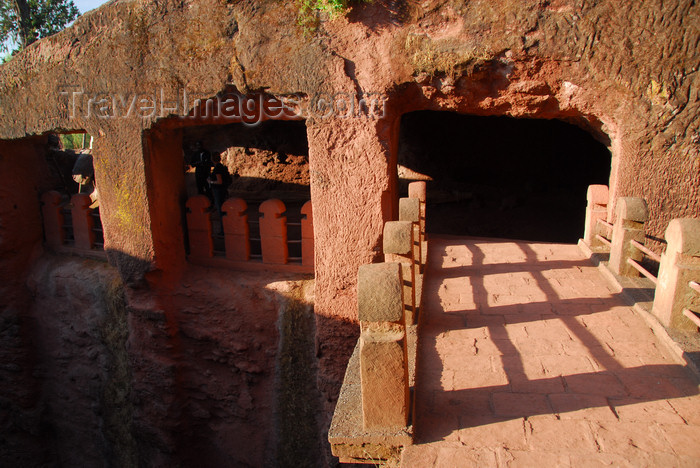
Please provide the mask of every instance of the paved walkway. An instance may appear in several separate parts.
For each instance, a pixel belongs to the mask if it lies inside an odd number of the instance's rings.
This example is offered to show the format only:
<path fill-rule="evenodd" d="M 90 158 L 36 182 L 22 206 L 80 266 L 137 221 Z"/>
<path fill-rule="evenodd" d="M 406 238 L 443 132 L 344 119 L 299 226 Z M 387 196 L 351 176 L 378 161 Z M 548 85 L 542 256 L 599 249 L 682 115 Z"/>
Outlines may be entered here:
<path fill-rule="evenodd" d="M 625 305 L 594 266 L 584 259 L 577 246 L 485 239 L 432 238 L 417 367 L 416 444 L 403 451 L 402 466 L 413 467 L 506 466 L 543 467 L 631 466 L 700 467 L 700 397 L 697 382 L 689 372 L 675 361 L 643 319 Z"/>

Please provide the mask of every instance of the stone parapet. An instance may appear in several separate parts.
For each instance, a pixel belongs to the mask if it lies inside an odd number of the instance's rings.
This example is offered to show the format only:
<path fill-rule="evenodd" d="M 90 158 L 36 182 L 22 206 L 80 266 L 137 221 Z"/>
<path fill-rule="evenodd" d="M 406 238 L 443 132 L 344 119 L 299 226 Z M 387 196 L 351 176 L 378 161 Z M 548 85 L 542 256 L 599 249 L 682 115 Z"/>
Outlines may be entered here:
<path fill-rule="evenodd" d="M 645 239 L 644 224 L 648 218 L 648 210 L 646 202 L 642 198 L 630 197 L 622 197 L 617 200 L 616 217 L 613 226 L 609 265 L 610 269 L 616 274 L 633 277 L 640 275 L 638 271 L 627 262 L 628 258 L 639 262 L 644 254 L 631 244 L 632 239 L 643 244 Z"/>
<path fill-rule="evenodd" d="M 665 253 L 661 257 L 658 279 L 652 311 L 663 325 L 670 328 L 688 331 L 696 331 L 699 326 L 682 313 L 686 309 L 692 313 L 700 310 L 700 294 L 691 287 L 691 282 L 700 283 L 700 219 L 695 218 L 673 219 L 667 227 L 665 235 L 667 246 Z"/>
<path fill-rule="evenodd" d="M 91 208 L 92 199 L 87 194 L 74 194 L 68 202 L 67 195 L 62 195 L 56 191 L 48 191 L 41 196 L 44 235 L 46 247 L 58 253 L 83 256 L 104 260 L 106 256 L 101 239 L 98 243 L 98 232 L 101 233 L 101 225 L 99 213 L 96 209 Z"/>
<path fill-rule="evenodd" d="M 410 392 L 415 386 L 415 364 L 417 333 L 417 322 L 423 279 L 420 269 L 425 252 L 424 220 L 425 183 L 409 186 L 409 192 L 417 198 L 402 198 L 399 203 L 399 221 L 385 222 L 383 233 L 383 250 L 385 263 L 362 265 L 358 270 L 357 300 L 361 334 L 352 357 L 349 362 L 329 432 L 332 453 L 344 463 L 375 463 L 390 459 L 398 459 L 403 447 L 411 444 L 413 439 L 412 410 L 415 406 L 415 395 Z"/>
<path fill-rule="evenodd" d="M 306 202 L 301 208 L 300 234 L 291 239 L 288 233 L 289 220 L 286 215 L 287 208 L 281 200 L 273 199 L 264 201 L 259 207 L 259 218 L 250 219 L 249 206 L 244 199 L 238 198 L 227 199 L 222 206 L 222 233 L 215 236 L 212 227 L 212 217 L 213 211 L 210 200 L 202 194 L 189 198 L 186 204 L 189 251 L 188 260 L 193 263 L 209 266 L 246 270 L 274 270 L 304 273 L 314 273 L 314 234 L 311 201 Z M 298 257 L 291 257 L 289 247 L 291 243 L 300 245 Z M 251 231 L 251 224 L 258 224 L 259 230 Z M 250 246 L 255 243 L 259 243 L 259 249 L 255 250 Z"/>

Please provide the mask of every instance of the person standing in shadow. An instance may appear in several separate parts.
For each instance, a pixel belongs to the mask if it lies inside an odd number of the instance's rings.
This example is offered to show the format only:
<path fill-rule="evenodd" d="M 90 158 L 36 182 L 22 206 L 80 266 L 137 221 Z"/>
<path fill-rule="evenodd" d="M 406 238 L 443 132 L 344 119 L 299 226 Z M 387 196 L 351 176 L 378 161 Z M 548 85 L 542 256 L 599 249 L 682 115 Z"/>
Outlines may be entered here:
<path fill-rule="evenodd" d="M 195 150 L 190 165 L 195 168 L 195 180 L 198 194 L 207 196 L 212 201 L 212 194 L 209 182 L 208 181 L 211 171 L 212 164 L 211 155 L 207 150 L 203 148 L 201 141 L 195 142 Z"/>
<path fill-rule="evenodd" d="M 211 158 L 214 167 L 208 179 L 213 197 L 213 201 L 217 211 L 221 225 L 221 229 L 217 234 L 223 234 L 223 223 L 222 206 L 227 196 L 227 187 L 226 180 L 228 172 L 227 168 L 221 163 L 221 157 L 219 153 L 212 153 Z"/>

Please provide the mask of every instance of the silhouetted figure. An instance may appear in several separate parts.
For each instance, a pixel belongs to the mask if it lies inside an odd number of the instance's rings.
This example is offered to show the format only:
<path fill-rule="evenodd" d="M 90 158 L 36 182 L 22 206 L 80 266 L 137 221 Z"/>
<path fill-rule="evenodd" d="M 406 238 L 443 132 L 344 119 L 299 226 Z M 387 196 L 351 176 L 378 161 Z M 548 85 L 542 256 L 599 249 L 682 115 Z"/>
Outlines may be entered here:
<path fill-rule="evenodd" d="M 208 180 L 210 173 L 212 164 L 211 159 L 211 154 L 207 150 L 203 148 L 201 142 L 198 141 L 195 145 L 195 152 L 190 162 L 191 166 L 195 167 L 195 177 L 198 194 L 205 195 L 212 200 L 212 195 Z"/>
<path fill-rule="evenodd" d="M 208 179 L 213 197 L 214 204 L 217 210 L 221 224 L 221 232 L 223 232 L 222 206 L 227 196 L 227 187 L 225 183 L 225 178 L 228 171 L 225 166 L 221 162 L 221 157 L 219 153 L 213 153 L 211 159 L 214 167 Z"/>

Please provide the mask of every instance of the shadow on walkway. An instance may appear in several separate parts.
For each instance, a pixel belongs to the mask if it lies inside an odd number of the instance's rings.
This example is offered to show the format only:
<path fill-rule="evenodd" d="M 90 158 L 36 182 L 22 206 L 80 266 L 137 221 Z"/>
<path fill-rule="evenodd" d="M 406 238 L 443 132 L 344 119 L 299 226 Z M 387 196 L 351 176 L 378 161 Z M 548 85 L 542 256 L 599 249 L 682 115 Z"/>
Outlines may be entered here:
<path fill-rule="evenodd" d="M 668 400 L 698 395 L 698 384 L 685 367 L 675 363 L 643 320 L 634 313 L 578 251 L 576 246 L 490 239 L 462 238 L 432 238 L 421 328 L 417 373 L 416 442 L 421 444 L 453 439 L 467 445 L 476 434 L 465 435 L 463 430 L 513 420 L 545 416 L 554 421 L 570 419 L 590 422 L 585 432 L 629 418 L 619 416 L 627 407 L 634 407 L 652 423 L 663 417 L 683 424 L 684 420 Z M 509 435 L 503 434 L 502 441 L 512 440 Z"/>

